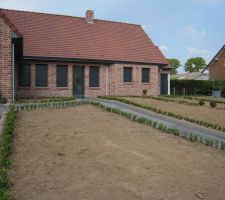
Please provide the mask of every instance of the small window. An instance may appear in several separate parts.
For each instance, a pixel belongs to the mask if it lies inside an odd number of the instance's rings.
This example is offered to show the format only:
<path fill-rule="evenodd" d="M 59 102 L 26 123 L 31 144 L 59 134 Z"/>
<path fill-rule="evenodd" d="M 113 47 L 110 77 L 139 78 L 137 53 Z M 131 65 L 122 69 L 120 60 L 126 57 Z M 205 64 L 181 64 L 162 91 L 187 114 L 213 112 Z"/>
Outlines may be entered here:
<path fill-rule="evenodd" d="M 132 67 L 124 67 L 124 82 L 132 82 Z"/>
<path fill-rule="evenodd" d="M 18 82 L 18 85 L 22 87 L 30 87 L 31 83 L 31 66 L 28 64 L 23 64 L 19 66 Z"/>
<path fill-rule="evenodd" d="M 97 66 L 90 66 L 89 77 L 89 83 L 90 87 L 99 87 L 99 67 Z"/>
<path fill-rule="evenodd" d="M 149 68 L 142 68 L 142 83 L 149 83 L 149 70 L 150 72 Z"/>
<path fill-rule="evenodd" d="M 46 64 L 37 64 L 36 67 L 36 87 L 47 87 L 48 85 L 48 65 Z"/>
<path fill-rule="evenodd" d="M 57 87 L 67 87 L 68 81 L 68 69 L 67 65 L 57 65 Z"/>

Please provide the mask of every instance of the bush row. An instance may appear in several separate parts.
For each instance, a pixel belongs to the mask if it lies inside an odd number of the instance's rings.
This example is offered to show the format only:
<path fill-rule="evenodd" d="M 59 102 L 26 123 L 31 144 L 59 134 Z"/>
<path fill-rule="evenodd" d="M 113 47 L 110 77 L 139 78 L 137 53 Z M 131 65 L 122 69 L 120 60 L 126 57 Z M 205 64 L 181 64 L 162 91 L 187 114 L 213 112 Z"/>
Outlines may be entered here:
<path fill-rule="evenodd" d="M 167 98 L 162 96 L 161 97 L 159 96 L 142 96 L 140 97 L 142 98 L 147 98 L 161 101 L 170 102 L 176 103 L 179 104 L 183 104 L 193 106 L 198 106 L 200 105 L 199 103 L 184 101 L 186 100 L 179 100 L 171 98 Z M 139 97 L 141 96 L 128 96 L 129 97 Z"/>
<path fill-rule="evenodd" d="M 30 103 L 18 104 L 14 104 L 13 106 L 16 111 L 25 110 L 37 109 L 54 108 L 58 108 L 71 107 L 86 103 L 87 103 L 87 101 L 83 101 L 71 100 L 72 101 L 67 101 L 53 102 L 37 103 Z"/>
<path fill-rule="evenodd" d="M 19 103 L 39 103 L 52 102 L 67 101 L 74 100 L 77 98 L 73 97 L 37 97 L 39 98 L 35 97 L 37 98 L 29 97 L 24 98 L 22 97 L 16 97 L 16 101 L 14 102 Z"/>
<path fill-rule="evenodd" d="M 136 115 L 126 112 L 122 111 L 118 109 L 109 107 L 102 104 L 101 103 L 92 101 L 91 104 L 99 107 L 109 112 L 115 113 L 134 121 L 150 126 L 159 130 L 166 133 L 175 135 L 176 136 L 180 136 L 192 142 L 197 142 L 210 146 L 224 150 L 225 150 L 225 144 L 224 142 L 220 142 L 216 140 L 208 139 L 196 135 L 191 133 L 182 132 L 178 129 L 174 128 L 169 128 L 162 124 L 152 120 L 148 119 L 144 117 L 139 117 Z"/>
<path fill-rule="evenodd" d="M 225 132 L 225 127 L 223 127 L 213 123 L 200 120 L 192 118 L 187 117 L 182 115 L 170 112 L 161 110 L 162 109 L 158 109 L 152 106 L 146 106 L 132 101 L 126 100 L 126 99 L 114 96 L 100 96 L 99 98 L 107 99 L 112 100 L 120 101 L 120 102 L 132 105 L 145 109 L 150 110 L 156 113 L 162 114 L 171 117 L 176 118 L 182 120 L 183 120 L 199 125 L 209 128 L 211 128 L 220 131 Z"/>
<path fill-rule="evenodd" d="M 0 200 L 8 200 L 9 198 L 8 190 L 10 185 L 10 182 L 7 174 L 9 166 L 11 163 L 9 156 L 10 156 L 12 149 L 12 142 L 14 126 L 16 116 L 15 111 L 11 108 L 7 115 L 3 130 L 1 137 L 0 152 Z"/>

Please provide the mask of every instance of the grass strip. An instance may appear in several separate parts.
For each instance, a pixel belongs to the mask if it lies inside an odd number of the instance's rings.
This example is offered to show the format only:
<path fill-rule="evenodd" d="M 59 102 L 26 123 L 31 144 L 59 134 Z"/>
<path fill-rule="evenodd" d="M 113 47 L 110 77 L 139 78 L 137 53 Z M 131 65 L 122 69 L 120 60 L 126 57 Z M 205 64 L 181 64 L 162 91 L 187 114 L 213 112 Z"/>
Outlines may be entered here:
<path fill-rule="evenodd" d="M 225 127 L 221 126 L 220 125 L 209 122 L 204 121 L 192 118 L 187 117 L 182 115 L 171 112 L 166 111 L 159 109 L 156 108 L 152 106 L 148 106 L 144 105 L 128 100 L 121 97 L 111 96 L 99 96 L 99 98 L 111 100 L 115 100 L 120 102 L 128 104 L 141 108 L 149 110 L 154 112 L 160 114 L 171 117 L 178 119 L 187 121 L 198 125 L 213 129 L 220 131 L 225 132 Z"/>
<path fill-rule="evenodd" d="M 14 127 L 16 117 L 16 113 L 14 110 L 14 108 L 11 108 L 7 115 L 1 137 L 0 148 L 0 200 L 7 200 L 9 199 L 9 195 L 8 191 L 10 184 L 10 182 L 7 174 L 8 170 L 9 167 L 11 163 L 10 159 L 10 155 L 12 150 L 12 143 Z"/>

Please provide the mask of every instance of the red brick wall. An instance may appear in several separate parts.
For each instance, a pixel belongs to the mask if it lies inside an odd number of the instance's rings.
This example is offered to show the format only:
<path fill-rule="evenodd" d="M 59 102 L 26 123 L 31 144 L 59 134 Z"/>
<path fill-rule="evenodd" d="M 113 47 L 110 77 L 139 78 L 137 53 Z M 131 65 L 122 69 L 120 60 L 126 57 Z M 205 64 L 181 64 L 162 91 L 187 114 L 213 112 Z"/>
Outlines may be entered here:
<path fill-rule="evenodd" d="M 225 80 L 225 65 L 224 67 L 225 63 L 225 50 L 223 50 L 223 51 L 219 57 L 217 58 L 220 60 L 214 61 L 213 62 L 209 68 L 209 73 L 210 79 L 215 80 Z"/>
<path fill-rule="evenodd" d="M 111 83 L 109 87 L 110 95 L 116 95 L 120 96 L 125 95 L 142 95 L 142 91 L 147 88 L 148 93 L 146 94 L 151 95 L 159 95 L 159 70 L 157 66 L 144 65 L 140 65 L 120 64 L 115 64 L 109 68 L 109 77 L 110 83 Z M 124 67 L 132 67 L 132 82 L 127 83 L 123 82 L 123 73 Z M 142 68 L 149 68 L 150 70 L 150 82 L 148 83 L 142 83 Z"/>
<path fill-rule="evenodd" d="M 3 96 L 7 97 L 10 102 L 12 99 L 12 38 L 11 40 L 12 33 L 11 29 L 7 26 L 3 20 L 3 19 L 0 18 L 0 95 Z"/>
<path fill-rule="evenodd" d="M 141 95 L 144 88 L 148 90 L 148 94 L 153 95 L 159 95 L 159 75 L 157 66 L 135 65 L 115 64 L 110 66 L 99 65 L 100 71 L 99 87 L 89 87 L 89 65 L 84 65 L 84 85 L 85 97 L 96 97 L 102 95 Z M 40 96 L 73 96 L 73 63 L 68 64 L 68 87 L 60 88 L 56 87 L 56 63 L 48 63 L 48 87 L 45 88 L 35 87 L 35 63 L 31 63 L 31 87 L 17 87 L 17 96 L 31 96 L 35 97 Z M 133 68 L 133 81 L 129 83 L 123 83 L 123 67 L 128 66 Z M 150 83 L 142 83 L 141 75 L 142 71 L 142 67 L 146 68 L 150 68 Z M 46 62 L 41 64 L 47 64 Z"/>

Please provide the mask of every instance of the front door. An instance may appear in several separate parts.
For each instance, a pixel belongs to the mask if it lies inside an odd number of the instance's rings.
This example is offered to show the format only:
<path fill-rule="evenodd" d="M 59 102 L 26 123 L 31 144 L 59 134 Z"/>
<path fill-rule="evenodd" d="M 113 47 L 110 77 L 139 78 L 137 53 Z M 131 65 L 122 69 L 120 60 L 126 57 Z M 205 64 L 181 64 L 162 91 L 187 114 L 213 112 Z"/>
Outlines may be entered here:
<path fill-rule="evenodd" d="M 160 90 L 161 90 L 160 94 L 163 95 L 168 95 L 168 74 L 161 74 L 160 77 L 161 75 L 161 80 L 160 87 L 161 85 Z"/>
<path fill-rule="evenodd" d="M 74 65 L 73 68 L 73 95 L 77 97 L 83 97 L 84 95 L 84 67 L 79 65 Z"/>

